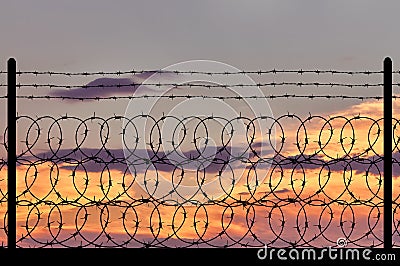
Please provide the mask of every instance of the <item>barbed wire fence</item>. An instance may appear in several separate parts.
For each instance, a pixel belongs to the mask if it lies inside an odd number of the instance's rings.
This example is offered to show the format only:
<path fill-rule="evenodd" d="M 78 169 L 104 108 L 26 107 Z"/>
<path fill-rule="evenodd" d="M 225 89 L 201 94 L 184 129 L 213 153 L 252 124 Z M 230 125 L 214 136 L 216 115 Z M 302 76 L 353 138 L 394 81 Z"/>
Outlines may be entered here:
<path fill-rule="evenodd" d="M 303 117 L 290 113 L 278 116 L 250 116 L 239 114 L 235 117 L 201 116 L 183 117 L 169 114 L 157 116 L 142 113 L 134 116 L 114 114 L 107 117 L 95 114 L 85 117 L 69 114 L 63 116 L 8 113 L 8 118 L 23 126 L 23 131 L 8 126 L 3 133 L 3 146 L 8 155 L 0 160 L 0 202 L 2 210 L 1 243 L 9 247 L 248 247 L 276 246 L 281 247 L 311 247 L 340 246 L 337 239 L 344 238 L 347 246 L 364 247 L 400 247 L 399 193 L 392 191 L 392 168 L 399 165 L 399 146 L 398 119 L 387 114 L 392 104 L 384 109 L 384 116 L 377 118 L 361 114 L 348 117 L 341 115 L 324 116 L 313 114 Z M 15 84 L 0 84 L 0 88 L 12 88 L 19 95 L 6 94 L 0 96 L 0 100 L 42 101 L 91 101 L 164 99 L 171 102 L 188 99 L 209 99 L 241 101 L 248 99 L 312 99 L 384 100 L 384 104 L 400 97 L 392 94 L 392 88 L 400 85 L 386 79 L 381 83 L 297 82 L 266 82 L 251 84 L 148 83 L 147 86 L 211 90 L 209 94 L 130 95 L 92 96 L 49 94 L 48 90 L 71 91 L 75 90 L 137 88 L 143 83 L 130 81 L 92 84 L 16 83 L 16 77 L 59 76 L 76 77 L 115 76 L 149 74 L 193 75 L 198 74 L 211 76 L 299 74 L 366 76 L 400 75 L 389 66 L 386 71 L 291 70 L 269 70 L 226 72 L 145 70 L 84 72 L 29 71 L 14 71 Z M 218 94 L 219 89 L 236 87 L 245 89 L 293 86 L 300 91 L 305 87 L 385 88 L 385 95 L 304 94 L 293 93 L 242 96 Z M 243 137 L 244 153 L 237 155 L 232 141 L 237 120 L 246 126 Z M 258 137 L 257 125 L 261 121 L 269 121 L 265 141 L 272 150 L 263 153 Z M 177 140 L 161 130 L 168 119 L 175 121 L 171 130 L 179 136 Z M 211 182 L 216 182 L 222 193 L 215 199 L 205 188 Z M 195 193 L 187 195 L 183 192 L 188 179 L 197 186 Z M 171 185 L 168 191 L 160 192 L 162 176 L 166 176 Z M 146 135 L 140 135 L 140 120 L 144 120 L 150 125 Z M 118 137 L 123 139 L 124 147 L 118 149 L 110 144 Z M 211 150 L 206 147 L 216 133 L 220 140 Z M 189 151 L 182 151 L 185 142 L 190 142 L 194 148 Z M 363 142 L 357 132 L 360 128 L 367 132 Z M 124 139 L 127 131 L 134 132 L 133 138 Z M 36 95 L 39 89 L 46 89 L 43 95 Z M 0 75 L 11 75 L 9 71 L 0 71 Z M 220 131 L 215 132 L 215 123 L 220 124 Z M 136 145 L 143 140 L 143 148 Z M 8 193 L 16 190 L 15 197 Z M 186 124 L 191 123 L 192 133 Z M 94 138 L 98 145 L 91 145 Z M 16 153 L 11 161 L 10 153 Z M 13 140 L 18 134 L 22 138 Z"/>

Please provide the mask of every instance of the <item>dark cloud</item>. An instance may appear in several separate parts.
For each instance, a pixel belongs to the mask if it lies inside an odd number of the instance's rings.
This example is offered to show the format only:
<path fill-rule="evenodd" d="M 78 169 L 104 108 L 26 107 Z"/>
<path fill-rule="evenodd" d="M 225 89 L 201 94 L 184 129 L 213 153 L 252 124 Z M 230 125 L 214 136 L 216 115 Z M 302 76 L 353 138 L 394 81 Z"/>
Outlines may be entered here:
<path fill-rule="evenodd" d="M 277 194 L 284 193 L 288 193 L 293 192 L 293 191 L 286 188 L 278 190 L 276 190 L 273 192 Z"/>
<path fill-rule="evenodd" d="M 84 88 L 84 87 L 67 90 L 54 90 L 50 92 L 50 96 L 73 97 L 106 97 L 111 96 L 117 94 L 133 94 L 137 90 L 138 86 L 130 86 L 134 81 L 128 78 L 99 78 L 87 84 L 88 88 Z M 120 85 L 122 87 L 113 87 Z M 100 86 L 98 87 L 90 87 L 92 86 Z"/>
<path fill-rule="evenodd" d="M 375 155 L 365 158 L 359 158 L 355 157 L 350 160 L 349 158 L 330 160 L 324 160 L 322 155 L 306 155 L 302 154 L 302 155 L 289 156 L 285 157 L 278 155 L 271 160 L 272 167 L 277 166 L 279 168 L 291 170 L 295 169 L 300 171 L 301 169 L 308 170 L 323 169 L 326 171 L 336 172 L 351 171 L 355 174 L 359 174 L 363 175 L 370 174 L 383 176 L 383 158 Z M 393 153 L 393 163 L 392 165 L 393 177 L 400 177 L 400 153 Z M 262 161 L 256 165 L 257 169 L 265 168 L 270 166 L 262 162 Z M 245 168 L 249 169 L 250 165 Z"/>
<path fill-rule="evenodd" d="M 90 82 L 84 86 L 79 88 L 69 89 L 63 89 L 53 90 L 50 92 L 50 96 L 67 97 L 87 98 L 92 97 L 106 97 L 124 95 L 128 96 L 134 94 L 144 81 L 155 73 L 151 72 L 147 72 L 145 73 L 137 74 L 132 76 L 128 78 L 99 78 L 94 80 Z M 161 75 L 165 78 L 172 78 L 172 75 L 169 73 L 159 73 L 156 75 Z M 152 90 L 148 87 L 145 87 L 146 90 Z"/>
<path fill-rule="evenodd" d="M 217 173 L 226 169 L 229 160 L 229 166 L 233 168 L 238 168 L 243 167 L 243 163 L 238 159 L 234 159 L 231 155 L 238 151 L 243 151 L 238 147 L 232 147 L 228 150 L 221 147 L 213 147 L 213 152 L 205 152 L 201 153 L 196 150 L 191 150 L 183 152 L 158 151 L 154 151 L 150 149 L 137 149 L 128 156 L 128 160 L 125 159 L 124 149 L 96 149 L 92 148 L 70 149 L 63 149 L 54 154 L 49 151 L 37 154 L 34 156 L 25 156 L 23 159 L 33 162 L 50 161 L 57 163 L 67 163 L 60 168 L 72 170 L 76 168 L 83 170 L 83 166 L 89 172 L 101 172 L 108 169 L 115 170 L 123 172 L 127 170 L 127 162 L 131 163 L 139 174 L 145 171 L 150 164 L 159 171 L 170 172 L 183 168 L 192 170 L 203 169 L 208 173 Z M 338 172 L 351 171 L 355 174 L 367 175 L 365 173 L 383 176 L 383 162 L 382 158 L 375 155 L 367 158 L 353 158 L 353 160 L 346 159 L 324 160 L 322 155 L 300 155 L 285 157 L 279 155 L 270 160 L 260 160 L 252 166 L 246 163 L 246 169 L 253 167 L 260 170 L 269 168 L 270 164 L 278 170 L 281 168 L 285 170 L 306 170 L 324 169 L 324 171 Z M 393 154 L 393 177 L 400 177 L 400 152 Z M 147 165 L 143 159 L 149 159 Z M 254 160 L 255 156 L 249 157 Z"/>
<path fill-rule="evenodd" d="M 76 170 L 85 170 L 88 172 L 101 172 L 109 170 L 115 170 L 123 172 L 127 170 L 128 163 L 132 164 L 138 173 L 145 172 L 151 162 L 151 166 L 159 171 L 170 172 L 180 169 L 189 167 L 195 170 L 199 167 L 208 173 L 217 173 L 224 170 L 230 158 L 229 150 L 216 147 L 214 155 L 204 153 L 200 154 L 198 150 L 192 150 L 180 153 L 175 152 L 172 155 L 163 151 L 156 152 L 152 150 L 146 150 L 140 149 L 136 150 L 125 159 L 124 149 L 95 149 L 91 148 L 71 149 L 63 149 L 56 152 L 55 154 L 50 151 L 36 154 L 33 156 L 24 156 L 24 160 L 38 163 L 51 161 L 58 164 L 65 163 L 60 169 Z M 204 164 L 193 164 L 196 160 Z M 148 159 L 149 163 L 144 163 L 144 159 Z"/>

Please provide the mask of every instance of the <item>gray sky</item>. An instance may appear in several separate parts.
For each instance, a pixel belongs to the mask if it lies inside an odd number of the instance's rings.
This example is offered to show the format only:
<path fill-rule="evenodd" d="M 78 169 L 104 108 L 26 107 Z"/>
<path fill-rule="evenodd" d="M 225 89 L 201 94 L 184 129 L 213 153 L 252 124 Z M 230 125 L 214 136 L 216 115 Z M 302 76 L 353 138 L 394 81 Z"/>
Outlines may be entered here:
<path fill-rule="evenodd" d="M 0 24 L 1 40 L 0 59 L 3 63 L 9 56 L 15 56 L 21 68 L 27 69 L 88 71 L 93 70 L 109 70 L 139 68 L 158 68 L 182 61 L 193 59 L 210 59 L 224 62 L 241 69 L 253 69 L 277 67 L 294 68 L 300 67 L 307 68 L 374 69 L 381 68 L 381 62 L 385 56 L 392 56 L 396 67 L 400 61 L 399 36 L 397 28 L 400 23 L 398 13 L 400 2 L 395 0 L 375 1 L 363 0 L 353 1 L 343 0 L 327 1 L 313 0 L 291 1 L 150 1 L 66 1 L 37 0 L 39 1 L 3 1 L 0 10 Z"/>

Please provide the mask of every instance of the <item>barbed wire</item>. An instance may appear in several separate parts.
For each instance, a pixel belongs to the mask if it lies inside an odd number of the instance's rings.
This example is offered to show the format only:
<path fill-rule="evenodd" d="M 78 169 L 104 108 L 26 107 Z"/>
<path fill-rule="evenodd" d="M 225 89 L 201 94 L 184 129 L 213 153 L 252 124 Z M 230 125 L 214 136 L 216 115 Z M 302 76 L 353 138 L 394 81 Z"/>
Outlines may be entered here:
<path fill-rule="evenodd" d="M 267 116 L 251 117 L 241 116 L 230 118 L 212 116 L 198 117 L 154 116 L 147 113 L 133 116 L 115 115 L 107 118 L 95 115 L 83 118 L 67 114 L 59 117 L 45 116 L 18 116 L 17 122 L 25 124 L 26 130 L 21 139 L 22 147 L 17 159 L 21 179 L 16 204 L 27 211 L 18 213 L 20 222 L 17 246 L 33 245 L 37 247 L 219 247 L 261 247 L 265 246 L 306 247 L 336 246 L 337 233 L 333 237 L 330 231 L 340 229 L 351 247 L 376 247 L 382 245 L 381 229 L 383 200 L 381 195 L 383 179 L 382 167 L 383 158 L 379 151 L 382 135 L 381 120 L 359 115 L 352 117 L 334 116 L 327 118 L 312 114 L 303 118 L 291 113 L 276 118 Z M 217 181 L 213 186 L 222 188 L 223 194 L 215 199 L 206 187 L 211 177 Z M 185 177 L 195 182 L 196 194 L 184 194 Z M 257 124 L 267 120 L 265 140 L 258 140 Z M 400 121 L 396 119 L 393 127 L 394 151 L 400 151 L 397 127 Z M 356 123 L 363 123 L 368 133 L 364 143 L 356 131 Z M 113 138 L 122 138 L 124 145 L 123 150 L 110 147 Z M 356 174 L 363 177 L 364 192 L 355 184 Z M 400 219 L 394 223 L 394 236 L 400 236 Z M 167 175 L 170 187 L 163 189 L 162 175 Z M 240 146 L 243 152 L 238 153 L 234 140 L 241 136 Z M 139 131 L 142 119 L 147 122 L 149 130 Z M 400 207 L 398 195 L 393 201 L 394 213 Z M 90 148 L 90 143 L 95 137 L 100 145 Z M 186 142 L 191 143 L 190 152 L 182 150 Z M 173 123 L 168 132 L 161 130 L 167 123 Z M 144 193 L 137 193 L 136 185 L 143 187 Z M 246 130 L 238 137 L 240 125 Z M 184 125 L 189 121 L 197 121 L 189 127 Z M 67 183 L 71 184 L 69 192 L 65 190 Z M 294 128 L 287 129 L 287 120 Z M 215 121 L 222 126 L 215 129 Z M 400 164 L 395 157 L 392 164 Z M 44 149 L 41 135 L 47 147 Z M 74 143 L 71 148 L 65 143 Z M 220 136 L 211 141 L 213 135 Z M 117 225 L 119 233 L 114 232 Z"/>
<path fill-rule="evenodd" d="M 383 74 L 383 70 L 375 71 L 366 70 L 362 71 L 354 71 L 332 70 L 305 70 L 301 69 L 293 70 L 278 69 L 262 70 L 252 70 L 232 72 L 196 71 L 191 71 L 151 70 L 136 70 L 132 70 L 118 71 L 106 71 L 84 72 L 69 72 L 47 71 L 17 71 L 16 74 L 19 75 L 47 75 L 52 76 L 56 75 L 69 76 L 93 76 L 98 75 L 102 76 L 107 75 L 113 75 L 140 74 L 162 74 L 166 73 L 177 74 L 189 74 L 214 75 L 251 75 L 280 74 L 284 73 L 293 74 L 300 74 L 298 75 L 307 74 L 329 74 L 333 75 L 337 74 L 354 75 L 364 75 Z M 400 70 L 392 71 L 393 74 L 400 74 Z M 7 74 L 7 71 L 0 71 L 0 74 Z"/>
<path fill-rule="evenodd" d="M 145 114 L 135 116 L 115 115 L 107 118 L 94 115 L 86 118 L 66 114 L 61 116 L 18 116 L 17 122 L 26 126 L 19 144 L 22 148 L 16 159 L 22 180 L 18 187 L 18 246 L 55 247 L 243 247 L 281 246 L 286 247 L 311 247 L 336 246 L 336 240 L 330 233 L 338 228 L 353 247 L 377 247 L 383 244 L 381 229 L 383 204 L 382 192 L 383 176 L 383 157 L 381 153 L 382 125 L 383 120 L 359 115 L 353 117 L 333 116 L 326 118 L 316 115 L 302 117 L 288 113 L 277 118 L 265 116 L 255 117 L 240 116 L 230 119 L 215 116 L 199 117 L 154 116 Z M 371 96 L 285 93 L 260 96 L 194 95 L 141 95 L 119 96 L 17 95 L 18 99 L 34 100 L 38 99 L 79 100 L 109 100 L 159 98 L 172 99 L 189 99 L 193 98 L 231 100 L 299 98 L 305 99 L 382 100 L 384 96 Z M 383 87 L 383 83 L 273 82 L 249 84 L 195 84 L 157 83 L 145 84 L 132 82 L 128 84 L 65 85 L 55 84 L 17 84 L 18 89 L 31 88 L 74 89 L 135 87 L 143 85 L 194 88 L 269 87 L 290 86 L 298 88 L 307 87 L 337 87 L 356 88 Z M 220 72 L 144 70 L 83 72 L 18 71 L 16 75 L 53 76 L 90 76 L 150 74 L 254 75 L 303 74 L 357 75 L 364 76 L 383 74 L 382 71 L 288 70 L 271 70 Z M 393 233 L 395 241 L 400 235 L 399 194 L 393 200 Z M 398 129 L 400 120 L 394 119 L 393 133 L 394 151 L 400 154 Z M 244 153 L 238 154 L 233 141 L 238 137 L 237 122 L 245 129 L 240 146 Z M 269 120 L 264 141 L 257 141 L 257 124 Z M 223 193 L 216 198 L 206 188 L 210 178 Z M 185 177 L 195 183 L 196 196 L 182 193 L 187 186 Z M 175 121 L 171 136 L 161 130 L 166 121 Z M 122 137 L 124 148 L 111 148 L 111 139 Z M 365 137 L 356 133 L 356 123 L 363 123 L 368 133 Z M 7 192 L 0 187 L 0 205 L 7 204 Z M 0 232 L 7 234 L 6 212 L 0 224 Z M 161 180 L 163 174 L 170 183 L 169 188 L 163 192 Z M 141 132 L 140 118 L 150 125 L 150 131 Z M 189 119 L 196 122 L 192 135 L 185 124 Z M 7 161 L 0 159 L 0 173 L 7 171 Z M 215 124 L 222 125 L 214 140 Z M 400 158 L 394 156 L 392 163 L 399 166 Z M 182 151 L 184 144 L 191 145 L 192 149 Z M 7 151 L 6 128 L 3 145 Z M 92 141 L 100 143 L 93 148 Z M 354 182 L 361 175 L 362 181 Z M 285 121 L 291 121 L 288 129 Z M 400 75 L 400 70 L 391 72 Z M 391 85 L 400 87 L 400 82 Z M 393 247 L 400 247 L 396 241 Z M 8 99 L 4 94 L 0 99 Z"/>
<path fill-rule="evenodd" d="M 285 93 L 287 94 L 274 95 L 256 96 L 258 95 L 248 96 L 222 96 L 214 95 L 216 96 L 204 95 L 143 95 L 121 96 L 97 96 L 91 97 L 83 96 L 85 97 L 67 96 L 33 95 L 18 95 L 16 99 L 25 99 L 30 100 L 45 99 L 50 100 L 52 99 L 67 100 L 90 101 L 94 100 L 98 101 L 103 100 L 120 100 L 124 99 L 128 100 L 135 99 L 168 99 L 172 100 L 177 99 L 208 99 L 231 100 L 261 99 L 279 99 L 283 98 L 287 99 L 292 98 L 315 99 L 338 99 L 347 100 L 345 99 L 354 100 L 383 100 L 383 96 L 364 96 L 342 95 L 305 95 L 289 94 Z M 1 95 L 0 99 L 8 99 L 7 95 Z M 392 98 L 396 100 L 400 98 L 398 95 L 393 95 Z"/>
<path fill-rule="evenodd" d="M 307 86 L 322 87 L 344 87 L 351 88 L 362 87 L 366 88 L 373 87 L 382 87 L 384 83 L 366 83 L 362 84 L 352 83 L 339 83 L 307 82 L 269 82 L 265 83 L 245 84 L 210 84 L 188 83 L 183 84 L 171 83 L 139 83 L 134 82 L 127 84 L 116 84 L 76 85 L 68 85 L 46 84 L 18 84 L 15 86 L 19 89 L 26 88 L 30 88 L 67 89 L 73 89 L 106 88 L 113 88 L 136 87 L 143 85 L 147 86 L 162 87 L 164 86 L 172 88 L 178 88 L 182 87 L 189 88 L 204 88 L 208 89 L 217 88 L 232 88 L 261 87 L 259 88 L 266 87 L 288 86 L 303 87 Z M 393 83 L 392 86 L 399 86 L 400 88 L 400 83 Z M 7 84 L 0 84 L 0 87 L 7 87 Z"/>

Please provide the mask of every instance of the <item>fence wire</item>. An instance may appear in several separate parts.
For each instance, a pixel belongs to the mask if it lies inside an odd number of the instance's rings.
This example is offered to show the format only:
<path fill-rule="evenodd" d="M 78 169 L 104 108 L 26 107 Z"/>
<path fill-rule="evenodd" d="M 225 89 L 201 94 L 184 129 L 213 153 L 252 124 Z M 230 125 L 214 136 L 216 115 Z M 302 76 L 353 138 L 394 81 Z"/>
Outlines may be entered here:
<path fill-rule="evenodd" d="M 107 118 L 96 116 L 82 118 L 70 115 L 59 117 L 45 116 L 41 117 L 19 116 L 18 123 L 26 123 L 27 130 L 17 162 L 19 166 L 18 219 L 18 245 L 40 247 L 176 247 L 260 247 L 265 246 L 306 247 L 334 246 L 338 235 L 345 235 L 349 245 L 360 247 L 374 247 L 383 245 L 381 227 L 383 202 L 382 195 L 383 175 L 382 170 L 383 160 L 379 146 L 382 136 L 381 120 L 360 116 L 349 118 L 339 116 L 327 118 L 316 115 L 311 115 L 303 119 L 293 114 L 277 117 L 238 117 L 228 121 L 222 126 L 221 139 L 226 139 L 224 145 L 215 147 L 214 152 L 206 154 L 200 143 L 202 138 L 207 139 L 212 136 L 206 135 L 197 139 L 181 128 L 186 119 L 177 117 L 168 117 L 176 121 L 176 130 L 181 132 L 179 143 L 174 139 L 166 139 L 160 130 L 167 117 L 158 118 L 147 115 L 132 117 L 117 115 Z M 125 153 L 108 147 L 111 136 L 121 134 L 135 127 L 138 119 L 151 120 L 153 133 L 149 136 L 137 135 L 136 141 L 143 139 L 149 140 L 143 150 L 125 145 Z M 190 166 L 195 162 L 198 166 L 194 176 L 198 191 L 204 198 L 200 201 L 190 196 L 181 195 L 181 202 L 170 198 L 168 192 L 160 196 L 158 184 L 161 174 L 167 172 L 171 177 L 175 192 L 185 186 L 184 177 L 190 174 Z M 276 143 L 271 135 L 267 138 L 273 153 L 262 154 L 253 129 L 259 120 L 271 120 L 269 132 L 276 132 Z M 234 155 L 232 143 L 234 123 L 239 120 L 246 121 L 247 137 L 245 150 L 249 157 Z M 212 175 L 225 193 L 217 199 L 208 196 L 203 187 Z M 359 143 L 356 128 L 356 123 L 369 124 L 368 135 L 365 143 Z M 94 149 L 87 148 L 88 136 L 95 123 L 99 129 L 90 136 L 99 136 L 100 145 Z M 209 123 L 219 121 L 217 117 L 198 118 L 195 128 L 205 127 L 205 132 L 211 132 L 213 128 L 206 128 Z M 185 156 L 181 154 L 181 143 L 188 139 L 193 140 L 195 149 Z M 285 120 L 295 121 L 298 126 L 294 129 L 295 135 L 290 138 L 290 132 L 285 132 Z M 47 148 L 37 148 L 39 136 L 45 136 Z M 398 236 L 400 220 L 397 214 L 393 233 Z M 68 149 L 64 148 L 64 144 L 71 137 L 76 146 Z M 66 133 L 63 124 L 71 121 L 76 122 L 76 127 L 69 127 Z M 394 214 L 399 212 L 398 195 L 393 202 Z M 179 162 L 171 160 L 171 154 L 184 156 Z M 136 194 L 139 181 L 146 191 L 141 194 Z M 116 132 L 115 122 L 120 125 L 124 121 L 125 127 Z M 166 151 L 162 146 L 169 142 L 173 143 L 170 150 Z M 237 176 L 235 169 L 244 169 L 243 176 Z M 2 191 L 2 203 L 6 203 L 6 193 Z M 297 143 L 289 143 L 288 138 L 297 139 Z M 394 137 L 397 141 L 400 136 L 394 130 Z M 394 151 L 399 152 L 398 140 Z M 130 171 L 135 168 L 132 178 Z M 393 164 L 399 163 L 395 157 Z M 242 178 L 242 183 L 234 183 Z M 400 121 L 396 120 L 395 129 Z M 231 131 L 232 136 L 225 136 Z M 6 167 L 4 160 L 1 167 Z"/>
<path fill-rule="evenodd" d="M 151 114 L 80 117 L 68 114 L 61 116 L 48 115 L 40 117 L 32 113 L 17 116 L 17 122 L 24 127 L 18 145 L 21 152 L 17 155 L 18 173 L 17 214 L 17 246 L 22 247 L 287 247 L 316 247 L 337 246 L 337 238 L 344 237 L 350 247 L 381 247 L 383 243 L 382 223 L 383 217 L 383 172 L 382 139 L 383 119 L 360 115 L 351 117 L 310 115 L 304 118 L 290 113 L 277 117 L 263 116 L 253 117 L 241 115 L 231 119 L 220 117 L 191 117 L 193 132 L 184 126 L 189 117 L 167 116 L 156 117 Z M 265 82 L 252 84 L 189 84 L 163 83 L 145 84 L 150 86 L 189 87 L 210 89 L 210 95 L 142 95 L 94 96 L 18 95 L 17 99 L 32 100 L 130 100 L 151 98 L 182 99 L 198 98 L 228 100 L 301 98 L 305 99 L 382 100 L 383 96 L 312 94 L 302 95 L 295 93 L 241 96 L 215 95 L 215 89 L 233 87 L 294 87 L 300 90 L 304 87 L 340 87 L 360 89 L 383 87 L 382 83 L 300 82 Z M 225 72 L 173 71 L 168 74 L 239 75 L 314 74 L 362 76 L 382 75 L 384 71 L 287 70 L 269 70 Z M 164 70 L 131 70 L 125 71 L 71 72 L 41 71 L 17 71 L 18 76 L 59 76 L 76 77 L 116 75 L 163 74 Z M 48 83 L 17 84 L 17 89 L 61 89 L 66 91 L 76 89 L 138 87 L 142 83 L 131 82 L 122 84 L 68 85 Z M 0 243 L 5 246 L 7 232 L 7 194 L 6 185 L 7 160 L 0 159 L 0 201 L 2 220 L 0 224 Z M 400 247 L 399 195 L 395 190 L 393 201 L 393 231 L 394 247 Z M 393 120 L 393 164 L 395 169 L 400 166 L 398 120 Z M 263 143 L 258 141 L 257 124 L 261 121 L 269 121 Z M 172 137 L 161 130 L 166 120 L 175 120 Z M 150 127 L 146 135 L 140 135 L 140 119 L 146 120 Z M 235 136 L 242 139 L 242 154 L 237 154 L 233 140 Z M 235 125 L 239 120 L 246 130 L 242 136 L 236 135 Z M 216 197 L 205 188 L 212 182 L 221 193 Z M 119 149 L 110 144 L 115 137 L 123 138 L 123 147 Z M 194 193 L 184 194 L 188 182 L 196 189 Z M 7 151 L 7 128 L 3 133 L 3 146 Z M 166 178 L 171 185 L 166 191 L 161 178 Z M 219 144 L 211 143 L 213 133 L 218 136 Z M 134 138 L 124 139 L 127 132 L 134 132 Z M 214 124 L 220 124 L 220 131 L 215 129 Z M 7 99 L 7 95 L 1 95 L 0 99 Z M 364 134 L 356 132 L 362 127 Z M 99 143 L 94 148 L 90 142 Z M 189 151 L 184 144 L 191 144 Z"/>
<path fill-rule="evenodd" d="M 298 75 L 307 74 L 329 74 L 333 75 L 335 74 L 358 75 L 364 75 L 383 74 L 383 70 L 377 71 L 371 71 L 367 70 L 361 71 L 354 71 L 332 70 L 305 70 L 301 69 L 295 70 L 275 69 L 265 70 L 254 70 L 231 72 L 223 71 L 225 72 L 205 71 L 184 71 L 146 70 L 136 70 L 132 70 L 118 71 L 107 71 L 85 72 L 68 72 L 46 71 L 39 71 L 35 70 L 25 71 L 16 71 L 17 75 L 47 75 L 52 76 L 56 75 L 69 76 L 91 76 L 98 75 L 102 76 L 107 75 L 122 75 L 133 74 L 133 75 L 146 73 L 155 74 L 165 73 L 180 74 L 224 75 L 251 75 L 280 74 L 284 73 L 289 74 L 300 74 Z M 398 71 L 393 71 L 393 74 L 400 74 L 400 70 Z M 0 74 L 7 74 L 7 71 L 0 71 Z"/>

